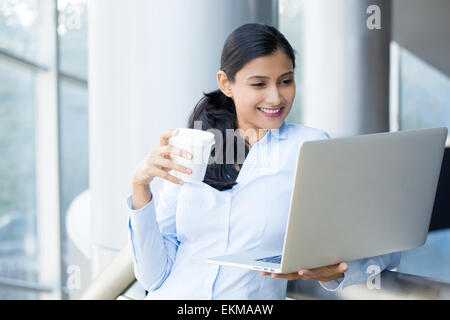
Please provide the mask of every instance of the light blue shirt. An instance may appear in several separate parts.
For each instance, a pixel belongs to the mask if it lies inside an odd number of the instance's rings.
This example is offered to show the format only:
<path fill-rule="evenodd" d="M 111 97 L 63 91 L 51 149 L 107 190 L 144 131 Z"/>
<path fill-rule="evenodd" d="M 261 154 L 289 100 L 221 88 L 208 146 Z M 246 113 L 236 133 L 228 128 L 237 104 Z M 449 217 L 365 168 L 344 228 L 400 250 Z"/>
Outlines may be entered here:
<path fill-rule="evenodd" d="M 282 252 L 298 152 L 303 142 L 330 138 L 324 131 L 300 125 L 283 123 L 280 128 L 271 130 L 251 148 L 238 175 L 237 184 L 232 189 L 220 191 L 202 182 L 179 185 L 164 180 L 157 202 L 153 199 L 142 208 L 133 211 L 131 195 L 127 200 L 129 216 L 128 225 L 129 241 L 131 245 L 136 279 L 149 293 L 146 299 L 286 299 L 287 280 L 263 276 L 257 271 L 233 267 L 227 267 L 206 263 L 204 259 L 245 250 L 257 249 Z M 377 265 L 380 271 L 397 267 L 402 255 L 398 252 L 369 258 L 347 262 L 349 267 L 343 278 L 327 282 L 319 282 L 324 289 L 332 291 L 365 281 L 372 273 L 367 273 L 367 267 Z"/>

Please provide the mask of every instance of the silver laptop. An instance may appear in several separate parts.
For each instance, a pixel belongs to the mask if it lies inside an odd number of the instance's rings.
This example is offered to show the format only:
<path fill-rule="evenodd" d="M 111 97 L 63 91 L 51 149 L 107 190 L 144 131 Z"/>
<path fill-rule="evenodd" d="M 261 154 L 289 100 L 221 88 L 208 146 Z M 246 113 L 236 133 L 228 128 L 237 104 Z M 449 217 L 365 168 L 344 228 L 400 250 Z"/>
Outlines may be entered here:
<path fill-rule="evenodd" d="M 447 127 L 363 135 L 350 137 L 305 142 L 299 150 L 294 187 L 292 192 L 288 219 L 282 252 L 271 252 L 260 250 L 246 251 L 218 257 L 208 258 L 206 262 L 228 266 L 232 266 L 277 273 L 292 273 L 303 267 L 308 269 L 410 249 L 423 245 L 427 237 L 443 156 L 447 134 Z"/>

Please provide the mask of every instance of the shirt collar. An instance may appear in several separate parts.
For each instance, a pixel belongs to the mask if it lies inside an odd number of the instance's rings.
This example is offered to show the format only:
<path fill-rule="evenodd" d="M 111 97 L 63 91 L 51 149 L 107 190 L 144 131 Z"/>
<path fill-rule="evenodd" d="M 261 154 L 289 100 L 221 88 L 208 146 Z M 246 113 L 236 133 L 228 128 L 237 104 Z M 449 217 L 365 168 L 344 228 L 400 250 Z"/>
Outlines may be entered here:
<path fill-rule="evenodd" d="M 282 140 L 286 139 L 287 135 L 287 127 L 288 127 L 285 121 L 283 121 L 282 125 L 277 129 L 272 129 L 270 130 L 271 134 L 272 135 L 277 138 L 277 139 Z"/>

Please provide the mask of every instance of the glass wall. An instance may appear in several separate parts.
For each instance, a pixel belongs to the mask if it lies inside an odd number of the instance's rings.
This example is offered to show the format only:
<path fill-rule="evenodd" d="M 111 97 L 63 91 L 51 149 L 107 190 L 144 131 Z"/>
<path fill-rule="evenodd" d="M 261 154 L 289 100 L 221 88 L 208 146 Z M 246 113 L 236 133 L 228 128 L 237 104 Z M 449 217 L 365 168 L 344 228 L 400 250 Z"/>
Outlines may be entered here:
<path fill-rule="evenodd" d="M 303 91 L 302 70 L 302 47 L 303 35 L 302 31 L 303 13 L 304 11 L 303 6 L 304 0 L 279 0 L 279 29 L 290 43 L 296 54 L 296 65 L 294 73 L 296 85 L 296 96 L 290 112 L 285 121 L 289 123 L 301 123 L 301 96 Z"/>
<path fill-rule="evenodd" d="M 398 115 L 399 121 L 398 126 L 400 130 L 417 129 L 435 127 L 450 127 L 450 77 L 404 48 L 399 48 L 399 88 Z M 410 250 L 404 251 L 398 271 L 410 274 L 414 274 L 450 282 L 450 233 L 450 229 L 444 229 L 429 232 L 424 246 Z"/>
<path fill-rule="evenodd" d="M 435 127 L 439 126 L 450 127 L 450 78 L 446 75 L 405 49 L 400 49 L 400 99 L 399 103 L 400 119 L 399 125 L 402 130 Z"/>
<path fill-rule="evenodd" d="M 88 176 L 88 158 L 87 7 L 86 0 L 0 0 L 0 299 L 39 299 L 43 294 L 64 298 L 76 297 L 89 277 L 89 264 L 85 253 L 80 255 L 79 243 L 75 243 L 67 231 L 66 214 L 74 199 L 89 187 Z M 46 163 L 52 163 L 51 154 L 47 155 L 46 142 L 39 141 L 40 131 L 45 124 L 40 122 L 50 118 L 53 106 L 59 115 L 55 118 L 55 147 L 58 152 L 58 166 L 51 168 L 51 175 L 56 177 L 60 187 L 59 193 L 50 195 L 59 208 L 60 223 L 43 227 L 38 221 L 52 214 L 44 205 L 47 185 L 43 176 L 39 181 L 38 173 Z M 41 255 L 56 246 L 46 242 L 45 232 L 59 233 L 62 241 L 54 255 L 62 257 L 60 263 L 52 270 L 44 270 Z M 61 275 L 60 285 L 45 283 L 43 273 L 56 271 Z M 86 279 L 73 279 L 73 270 L 84 270 L 74 275 Z M 52 79 L 57 79 L 53 86 Z"/>
<path fill-rule="evenodd" d="M 62 234 L 63 297 L 69 299 L 77 299 L 88 284 L 90 279 L 89 247 L 89 227 L 89 205 L 86 201 L 89 185 L 89 171 L 88 164 L 89 160 L 88 125 L 88 92 L 87 88 L 88 66 L 87 35 L 87 0 L 58 0 L 58 10 L 59 14 L 58 27 L 60 80 L 59 84 L 60 166 L 61 214 L 63 221 Z M 80 196 L 84 192 L 85 196 Z"/>
<path fill-rule="evenodd" d="M 37 238 L 36 219 L 35 144 L 34 133 L 35 127 L 34 118 L 35 108 L 33 91 L 35 82 L 34 72 L 25 68 L 19 67 L 0 61 L 0 192 L 0 277 L 8 280 L 10 279 L 36 283 L 38 276 Z M 24 292 L 18 288 L 2 286 L 0 281 L 0 299 L 28 297 L 35 298 L 35 294 Z"/>
<path fill-rule="evenodd" d="M 39 247 L 37 223 L 36 142 L 35 138 L 37 99 L 36 95 L 37 81 L 39 74 L 47 72 L 51 63 L 48 42 L 43 36 L 53 24 L 47 13 L 54 8 L 52 1 L 13 1 L 1 0 L 0 6 L 0 150 L 0 299 L 36 299 L 43 288 L 39 288 Z"/>

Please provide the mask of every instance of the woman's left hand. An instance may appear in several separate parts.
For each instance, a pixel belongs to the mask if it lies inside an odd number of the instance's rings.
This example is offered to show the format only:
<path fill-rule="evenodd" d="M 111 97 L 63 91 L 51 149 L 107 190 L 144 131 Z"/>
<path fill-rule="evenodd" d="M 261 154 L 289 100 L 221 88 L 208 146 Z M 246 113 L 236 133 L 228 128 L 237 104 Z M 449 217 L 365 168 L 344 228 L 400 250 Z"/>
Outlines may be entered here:
<path fill-rule="evenodd" d="M 280 274 L 265 272 L 261 272 L 262 275 L 270 275 L 274 278 L 281 278 L 291 280 L 295 280 L 299 279 L 306 280 L 315 280 L 325 282 L 337 279 L 344 277 L 344 272 L 348 271 L 348 265 L 344 262 L 340 262 L 340 263 L 332 265 L 311 269 L 300 269 L 296 272 L 285 274 Z"/>

